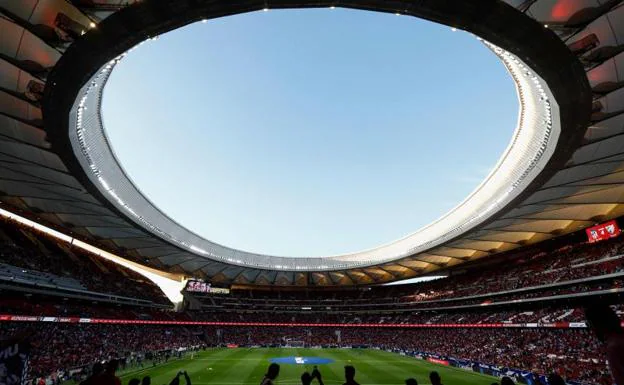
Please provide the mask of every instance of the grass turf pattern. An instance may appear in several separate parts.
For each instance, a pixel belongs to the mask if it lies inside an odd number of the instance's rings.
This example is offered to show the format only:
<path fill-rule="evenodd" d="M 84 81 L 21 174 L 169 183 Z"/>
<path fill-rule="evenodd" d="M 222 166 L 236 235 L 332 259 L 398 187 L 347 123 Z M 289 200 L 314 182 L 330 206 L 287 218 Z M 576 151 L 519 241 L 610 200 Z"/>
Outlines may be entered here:
<path fill-rule="evenodd" d="M 383 351 L 368 349 L 315 349 L 293 348 L 237 348 L 233 349 L 219 348 L 195 353 L 191 359 L 190 353 L 180 359 L 174 359 L 155 367 L 147 366 L 143 369 L 133 369 L 121 374 L 122 385 L 126 385 L 130 379 L 149 375 L 152 379 L 152 385 L 168 385 L 172 378 L 181 370 L 187 370 L 193 385 L 259 385 L 271 359 L 281 357 L 320 357 L 334 360 L 333 363 L 318 366 L 326 385 L 339 385 L 344 383 L 344 365 L 353 365 L 356 369 L 356 381 L 363 385 L 403 385 L 406 378 L 415 377 L 420 385 L 429 384 L 428 373 L 434 370 L 440 373 L 444 385 L 489 385 L 497 380 L 496 378 L 456 368 L 430 363 L 426 361 Z M 314 365 L 298 364 L 282 364 L 280 373 L 275 385 L 293 385 L 300 384 L 300 376 L 305 371 L 311 372 Z M 184 378 L 180 377 L 180 384 L 184 385 Z"/>

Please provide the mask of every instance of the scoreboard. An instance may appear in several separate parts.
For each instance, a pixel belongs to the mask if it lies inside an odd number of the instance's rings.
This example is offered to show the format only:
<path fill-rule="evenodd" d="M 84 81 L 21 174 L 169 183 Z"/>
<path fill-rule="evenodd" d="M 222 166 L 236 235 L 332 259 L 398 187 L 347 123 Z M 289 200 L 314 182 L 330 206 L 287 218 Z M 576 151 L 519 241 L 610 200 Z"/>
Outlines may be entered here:
<path fill-rule="evenodd" d="M 230 290 L 226 288 L 220 288 L 212 287 L 210 283 L 207 283 L 203 281 L 195 280 L 189 280 L 186 285 L 185 291 L 190 292 L 200 293 L 217 294 L 229 294 Z"/>

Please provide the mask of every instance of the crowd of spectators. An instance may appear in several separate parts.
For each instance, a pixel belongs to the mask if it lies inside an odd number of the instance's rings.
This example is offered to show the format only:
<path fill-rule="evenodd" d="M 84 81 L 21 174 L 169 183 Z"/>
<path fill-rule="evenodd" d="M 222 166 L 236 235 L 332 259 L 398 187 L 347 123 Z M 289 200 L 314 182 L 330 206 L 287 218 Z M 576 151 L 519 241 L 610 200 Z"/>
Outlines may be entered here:
<path fill-rule="evenodd" d="M 166 350 L 174 350 L 181 347 L 187 347 L 199 344 L 201 341 L 187 329 L 180 327 L 171 327 L 132 325 L 87 324 L 69 324 L 47 323 L 43 324 L 23 323 L 0 323 L 0 340 L 6 338 L 25 333 L 30 335 L 31 353 L 30 359 L 31 377 L 47 376 L 60 369 L 65 371 L 97 362 L 126 356 L 131 353 L 142 353 Z"/>
<path fill-rule="evenodd" d="M 588 330 L 559 330 L 512 328 L 481 328 L 477 329 L 461 328 L 405 329 L 337 328 L 308 328 L 286 327 L 278 328 L 256 327 L 224 327 L 216 338 L 218 342 L 248 346 L 287 345 L 293 341 L 302 341 L 309 346 L 341 346 L 374 347 L 403 351 L 415 351 L 491 364 L 501 367 L 520 369 L 545 373 L 557 372 L 567 379 L 590 383 L 611 384 L 611 379 L 604 360 L 605 352 L 596 338 Z"/>
<path fill-rule="evenodd" d="M 117 319 L 138 320 L 174 320 L 191 319 L 184 313 L 178 313 L 166 308 L 162 309 L 159 308 L 109 304 L 98 304 L 88 301 L 71 300 L 64 298 L 41 296 L 36 296 L 28 294 L 16 295 L 15 293 L 3 292 L 0 296 L 0 313 L 13 315 L 36 316 L 71 317 L 84 318 Z"/>
<path fill-rule="evenodd" d="M 589 331 L 582 329 L 534 328 L 452 328 L 348 327 L 358 324 L 390 325 L 419 324 L 546 324 L 562 322 L 585 322 L 583 311 L 563 303 L 527 309 L 506 307 L 488 308 L 481 304 L 624 288 L 622 276 L 604 278 L 605 275 L 624 272 L 624 241 L 617 239 L 599 244 L 583 244 L 519 253 L 504 263 L 427 283 L 342 290 L 270 291 L 233 289 L 230 295 L 192 295 L 201 300 L 203 311 L 172 312 L 148 306 L 106 305 L 42 295 L 31 301 L 28 294 L 3 291 L 0 297 L 0 314 L 140 320 L 282 323 L 301 324 L 297 326 L 211 326 L 54 323 L 0 322 L 0 338 L 20 334 L 29 334 L 32 346 L 31 375 L 37 377 L 114 358 L 193 346 L 221 346 L 225 345 L 266 346 L 288 345 L 296 341 L 309 346 L 337 346 L 376 347 L 407 352 L 420 352 L 545 373 L 556 372 L 569 379 L 602 385 L 611 384 L 606 364 L 604 347 Z M 140 275 L 113 263 L 60 243 L 29 229 L 4 220 L 0 222 L 0 262 L 32 272 L 39 272 L 74 279 L 90 291 L 148 300 L 158 304 L 168 303 L 161 290 Z M 479 305 L 459 311 L 431 309 L 458 305 Z M 604 277 L 590 282 L 562 283 L 592 277 Z M 621 319 L 624 314 L 624 306 L 614 307 Z M 326 327 L 304 325 L 332 323 L 339 326 Z M 532 288 L 551 284 L 562 284 L 554 287 Z"/>
<path fill-rule="evenodd" d="M 76 248 L 71 248 L 51 238 L 38 233 L 33 229 L 21 226 L 3 217 L 0 221 L 0 263 L 18 267 L 32 274 L 39 272 L 53 274 L 57 276 L 70 278 L 78 281 L 88 290 L 99 293 L 112 294 L 125 297 L 148 300 L 160 304 L 166 304 L 170 303 L 159 288 L 149 280 L 138 274 L 119 265 Z"/>
<path fill-rule="evenodd" d="M 547 324 L 561 322 L 584 322 L 584 316 L 581 309 L 565 307 L 551 307 L 526 310 L 513 310 L 487 311 L 480 309 L 470 311 L 453 312 L 445 311 L 421 311 L 390 314 L 368 313 L 322 313 L 312 312 L 284 313 L 262 312 L 198 312 L 188 313 L 193 320 L 213 322 L 299 323 L 304 324 L 314 323 L 359 324 L 448 324 L 452 323 L 463 324 L 518 323 L 534 323 Z M 620 305 L 615 308 L 624 318 L 624 311 Z"/>
<path fill-rule="evenodd" d="M 416 311 L 420 309 L 450 309 L 454 307 L 470 305 L 479 306 L 487 304 L 503 304 L 509 301 L 526 300 L 548 297 L 582 293 L 601 292 L 608 290 L 624 288 L 624 277 L 612 277 L 594 281 L 552 288 L 546 287 L 536 290 L 479 297 L 463 297 L 452 300 L 435 300 L 416 302 L 402 302 L 389 297 L 377 298 L 373 297 L 362 300 L 354 300 L 349 298 L 337 299 L 332 301 L 303 299 L 280 300 L 264 299 L 260 301 L 249 298 L 237 297 L 230 298 L 225 296 L 205 298 L 203 303 L 205 308 L 238 310 L 245 311 L 256 310 L 271 311 L 297 310 L 303 307 L 310 307 L 316 310 L 353 311 L 372 310 L 385 310 L 389 311 L 404 310 Z"/>
<path fill-rule="evenodd" d="M 341 346 L 374 347 L 411 352 L 415 351 L 482 362 L 499 366 L 547 373 L 556 372 L 568 379 L 600 384 L 609 384 L 609 375 L 605 362 L 603 348 L 588 330 L 566 330 L 501 328 L 457 329 L 439 328 L 427 329 L 298 327 L 199 327 L 191 329 L 181 326 L 157 326 L 135 325 L 27 323 L 0 323 L 0 338 L 30 331 L 33 346 L 31 360 L 32 376 L 45 376 L 59 369 L 67 370 L 99 361 L 140 353 L 194 346 L 222 346 L 228 344 L 247 346 L 268 346 L 287 345 L 293 341 L 299 341 L 309 346 Z"/>
<path fill-rule="evenodd" d="M 443 303 L 453 303 L 457 300 L 478 302 L 490 299 L 505 300 L 505 292 L 511 290 L 519 290 L 552 284 L 562 284 L 566 282 L 624 272 L 624 243 L 622 239 L 617 238 L 603 243 L 568 245 L 547 252 L 535 250 L 531 253 L 523 252 L 516 256 L 511 256 L 502 263 L 474 269 L 467 273 L 433 281 L 408 285 L 383 286 L 353 290 L 333 291 L 279 291 L 233 290 L 229 296 L 211 296 L 210 300 L 217 305 L 250 306 L 276 305 L 285 304 L 294 301 L 304 305 L 337 305 L 346 301 L 353 306 L 371 304 L 388 304 L 403 305 L 413 303 L 426 303 L 431 301 L 439 306 Z M 588 289 L 600 290 L 600 285 L 588 286 L 577 285 L 576 289 L 564 288 L 552 291 L 553 295 L 564 292 L 584 292 Z M 539 294 L 532 292 L 516 292 L 510 295 L 515 299 L 535 297 Z M 621 277 L 612 281 L 608 288 L 623 286 Z M 472 296 L 481 296 L 476 299 L 464 298 Z"/>
<path fill-rule="evenodd" d="M 279 308 L 291 306 L 341 306 L 340 310 L 365 310 L 371 307 L 380 308 L 437 307 L 464 305 L 478 305 L 485 302 L 494 302 L 620 288 L 624 286 L 622 277 L 617 276 L 596 281 L 579 283 L 567 282 L 619 273 L 624 274 L 624 239 L 616 238 L 609 241 L 595 244 L 582 243 L 562 246 L 546 250 L 546 246 L 540 246 L 510 254 L 503 261 L 472 269 L 466 273 L 430 282 L 416 284 L 362 288 L 350 290 L 262 291 L 233 288 L 230 295 L 223 296 L 213 295 L 208 298 L 195 294 L 190 294 L 215 307 L 244 310 Z M 162 304 L 169 303 L 158 287 L 140 275 L 111 262 L 61 243 L 31 228 L 27 228 L 7 219 L 1 219 L 0 224 L 0 262 L 34 272 L 38 271 L 76 280 L 90 291 L 148 300 Z M 553 284 L 563 285 L 547 289 L 534 289 L 540 286 Z M 522 290 L 514 293 L 504 293 L 510 290 Z"/>
<path fill-rule="evenodd" d="M 458 311 L 444 310 L 430 310 L 383 312 L 372 310 L 368 312 L 338 312 L 301 310 L 289 312 L 255 311 L 239 311 L 227 309 L 216 309 L 200 311 L 187 310 L 179 312 L 159 308 L 109 304 L 65 299 L 51 296 L 23 294 L 4 291 L 0 296 L 0 313 L 9 315 L 62 317 L 129 320 L 186 321 L 239 323 L 252 322 L 256 323 L 335 324 L 374 324 L 379 325 L 400 324 L 489 324 L 493 323 L 516 324 L 537 323 L 542 324 L 584 322 L 584 314 L 580 309 L 563 302 L 547 306 L 526 308 L 506 307 L 498 309 L 479 307 Z M 618 305 L 614 307 L 618 315 L 624 319 L 624 306 Z"/>

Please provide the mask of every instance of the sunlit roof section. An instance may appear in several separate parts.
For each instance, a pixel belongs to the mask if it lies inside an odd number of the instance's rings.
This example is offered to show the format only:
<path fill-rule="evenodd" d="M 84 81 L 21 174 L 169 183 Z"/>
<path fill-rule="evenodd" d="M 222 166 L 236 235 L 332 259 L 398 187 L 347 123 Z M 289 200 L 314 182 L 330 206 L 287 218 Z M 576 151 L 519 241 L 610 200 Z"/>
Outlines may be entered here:
<path fill-rule="evenodd" d="M 178 276 L 158 271 L 128 260 L 60 232 L 11 212 L 0 208 L 0 217 L 8 218 L 26 227 L 32 228 L 60 241 L 64 242 L 107 260 L 120 265 L 141 275 L 147 278 L 159 287 L 171 302 L 175 304 L 180 304 L 183 300 L 181 292 L 185 285 L 186 281 L 183 276 Z"/>

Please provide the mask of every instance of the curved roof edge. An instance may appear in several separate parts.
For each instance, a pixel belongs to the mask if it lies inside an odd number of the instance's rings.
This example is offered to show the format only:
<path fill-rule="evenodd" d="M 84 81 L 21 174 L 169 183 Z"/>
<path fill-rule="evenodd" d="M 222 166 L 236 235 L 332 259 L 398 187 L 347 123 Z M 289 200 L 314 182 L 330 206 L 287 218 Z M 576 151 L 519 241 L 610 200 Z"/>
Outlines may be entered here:
<path fill-rule="evenodd" d="M 335 256 L 307 258 L 293 258 L 252 253 L 227 247 L 202 238 L 174 221 L 149 201 L 133 183 L 117 159 L 108 139 L 101 116 L 101 100 L 108 80 L 113 70 L 136 46 L 102 66 L 81 89 L 70 113 L 69 135 L 75 155 L 91 181 L 110 202 L 137 224 L 155 235 L 195 254 L 220 261 L 249 267 L 280 270 L 317 271 L 362 267 L 392 261 L 427 250 L 468 231 L 494 215 L 511 200 L 520 194 L 540 173 L 554 152 L 561 131 L 558 105 L 546 83 L 531 69 L 515 56 L 491 43 L 483 41 L 506 66 L 516 85 L 520 109 L 518 123 L 510 143 L 492 171 L 478 187 L 462 202 L 439 219 L 408 236 L 394 242 L 364 251 Z"/>
<path fill-rule="evenodd" d="M 45 113 L 48 131 L 53 133 L 53 146 L 60 148 L 66 162 L 92 194 L 107 201 L 110 207 L 142 228 L 186 251 L 227 263 L 260 269 L 306 271 L 336 270 L 370 266 L 407 257 L 457 238 L 469 230 L 488 222 L 545 181 L 553 172 L 553 165 L 562 165 L 581 138 L 589 118 L 590 92 L 582 67 L 561 41 L 550 31 L 512 8 L 499 1 L 469 1 L 423 2 L 417 7 L 406 1 L 388 3 L 380 0 L 362 3 L 354 1 L 301 3 L 286 1 L 252 1 L 234 4 L 219 2 L 208 7 L 189 1 L 176 1 L 176 6 L 163 12 L 169 6 L 140 3 L 127 8 L 108 18 L 82 40 L 71 46 L 51 74 L 46 89 Z M 113 164 L 101 163 L 99 167 L 91 160 L 109 150 L 100 120 L 101 147 L 91 147 L 85 140 L 85 124 L 96 124 L 99 118 L 99 98 L 83 98 L 99 86 L 101 90 L 91 94 L 101 96 L 102 80 L 125 51 L 148 38 L 197 20 L 262 9 L 267 6 L 274 8 L 292 8 L 340 6 L 417 16 L 470 31 L 490 42 L 490 46 L 504 61 L 517 84 L 522 113 L 512 144 L 496 169 L 505 173 L 492 173 L 469 198 L 457 207 L 455 213 L 478 199 L 479 205 L 471 207 L 468 217 L 436 238 L 406 245 L 411 236 L 389 245 L 374 249 L 371 257 L 362 253 L 336 257 L 312 259 L 295 259 L 254 254 L 247 258 L 239 251 L 231 249 L 230 255 L 212 252 L 215 244 L 204 246 L 182 239 L 190 234 L 180 234 L 180 227 L 163 232 L 119 194 L 132 193 L 132 185 L 118 184 L 123 171 L 120 166 L 113 178 L 107 180 L 101 172 Z M 494 184 L 501 174 L 506 182 L 496 186 L 495 194 L 479 197 L 479 192 Z M 423 229 L 431 234 L 433 228 L 449 221 L 451 213 Z M 505 159 L 520 159 L 524 167 L 508 168 Z M 524 157 L 512 152 L 524 141 Z M 534 130 L 531 141 L 519 134 Z M 88 130 L 90 135 L 98 130 Z M 89 103 L 91 109 L 83 109 Z"/>

